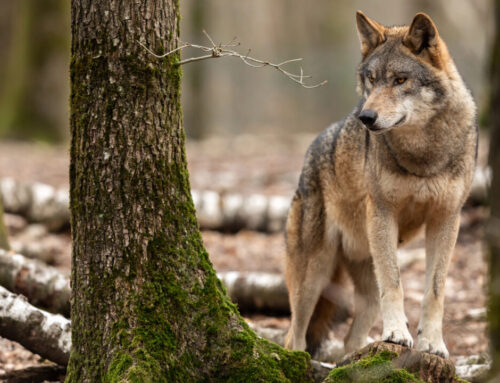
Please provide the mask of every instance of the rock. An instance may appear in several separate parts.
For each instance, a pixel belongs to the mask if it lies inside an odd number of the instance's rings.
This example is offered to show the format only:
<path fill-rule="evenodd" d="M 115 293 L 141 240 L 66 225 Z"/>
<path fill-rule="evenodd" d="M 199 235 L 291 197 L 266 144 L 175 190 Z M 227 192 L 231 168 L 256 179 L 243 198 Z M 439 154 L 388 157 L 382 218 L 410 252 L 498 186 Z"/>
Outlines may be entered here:
<path fill-rule="evenodd" d="M 344 346 L 344 342 L 338 340 L 334 340 L 328 339 L 323 341 L 321 345 L 314 355 L 313 358 L 321 362 L 335 363 L 341 360 L 345 354 Z"/>
<path fill-rule="evenodd" d="M 473 383 L 479 382 L 483 382 L 487 376 L 490 370 L 490 364 L 473 364 L 471 365 L 466 365 L 456 366 L 456 375 L 461 378 Z"/>
<path fill-rule="evenodd" d="M 456 372 L 457 376 L 468 381 L 472 383 L 484 381 L 488 374 L 491 366 L 491 359 L 489 355 L 484 353 L 480 355 L 462 356 L 457 358 L 456 365 Z"/>

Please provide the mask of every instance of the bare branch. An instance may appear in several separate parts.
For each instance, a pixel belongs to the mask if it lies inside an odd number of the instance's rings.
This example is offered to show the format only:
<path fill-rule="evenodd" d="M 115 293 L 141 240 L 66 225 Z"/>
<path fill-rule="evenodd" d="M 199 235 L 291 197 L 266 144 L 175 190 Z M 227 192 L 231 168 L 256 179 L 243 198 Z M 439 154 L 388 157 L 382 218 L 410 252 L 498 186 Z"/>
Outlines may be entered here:
<path fill-rule="evenodd" d="M 208 39 L 211 43 L 214 48 L 216 47 L 216 44 L 215 43 L 209 35 L 204 29 L 203 32 Z"/>
<path fill-rule="evenodd" d="M 211 54 L 209 55 L 202 56 L 196 57 L 194 57 L 179 61 L 177 64 L 177 65 L 181 65 L 186 64 L 192 62 L 204 60 L 212 58 L 214 58 L 215 57 Z"/>
<path fill-rule="evenodd" d="M 194 48 L 211 54 L 187 58 L 176 63 L 176 65 L 182 65 L 193 62 L 222 57 L 234 57 L 238 58 L 247 65 L 254 68 L 271 67 L 277 70 L 290 79 L 305 88 L 315 88 L 326 84 L 327 80 L 321 82 L 316 84 L 308 85 L 303 81 L 313 76 L 305 75 L 301 66 L 299 74 L 292 73 L 282 67 L 288 64 L 301 61 L 303 58 L 289 59 L 276 64 L 271 62 L 262 60 L 249 56 L 250 50 L 244 55 L 230 48 L 239 46 L 240 44 L 235 36 L 228 44 L 219 43 L 218 46 L 207 32 L 204 29 L 203 32 L 211 44 L 211 47 L 201 45 L 181 42 L 179 39 L 180 46 L 164 54 L 160 55 L 156 54 L 143 44 L 138 41 L 140 45 L 156 58 L 164 58 L 176 52 L 181 51 L 186 48 Z"/>
<path fill-rule="evenodd" d="M 166 53 L 161 55 L 157 55 L 146 46 L 139 41 L 138 42 L 139 44 L 151 54 L 156 57 L 159 58 L 163 58 L 176 52 L 187 47 L 191 46 L 191 45 L 187 43 L 180 46 Z"/>

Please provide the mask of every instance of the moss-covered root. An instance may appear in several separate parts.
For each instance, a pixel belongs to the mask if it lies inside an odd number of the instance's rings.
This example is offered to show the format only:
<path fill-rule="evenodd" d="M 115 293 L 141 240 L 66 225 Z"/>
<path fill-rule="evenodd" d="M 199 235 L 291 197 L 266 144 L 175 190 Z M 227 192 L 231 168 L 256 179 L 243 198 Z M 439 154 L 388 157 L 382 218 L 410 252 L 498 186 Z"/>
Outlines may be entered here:
<path fill-rule="evenodd" d="M 281 347 L 257 336 L 245 325 L 243 330 L 233 333 L 231 337 L 231 352 L 228 365 L 220 369 L 217 374 L 221 382 L 268 382 L 313 383 L 309 354 L 302 352 L 285 350 Z"/>
<path fill-rule="evenodd" d="M 177 361 L 166 367 L 161 365 L 161 360 L 169 360 L 167 351 L 164 356 L 158 355 L 162 351 L 146 349 L 144 340 L 136 340 L 131 344 L 123 340 L 126 351 L 117 353 L 102 381 L 109 383 L 126 383 L 209 382 L 245 383 L 249 382 L 258 383 L 313 383 L 312 373 L 309 354 L 303 352 L 286 350 L 275 344 L 259 337 L 250 330 L 247 325 L 241 322 L 238 330 L 231 331 L 225 345 L 220 344 L 210 346 L 204 351 L 212 353 L 211 360 L 200 361 L 200 356 L 193 353 L 186 353 Z M 198 365 L 202 362 L 205 367 Z"/>
<path fill-rule="evenodd" d="M 325 381 L 327 383 L 352 383 L 357 382 L 372 383 L 399 383 L 405 382 L 462 383 L 466 381 L 456 377 L 454 365 L 449 361 L 435 355 L 424 353 L 398 345 L 381 342 L 376 342 L 358 351 L 352 355 L 339 367 L 333 370 Z"/>

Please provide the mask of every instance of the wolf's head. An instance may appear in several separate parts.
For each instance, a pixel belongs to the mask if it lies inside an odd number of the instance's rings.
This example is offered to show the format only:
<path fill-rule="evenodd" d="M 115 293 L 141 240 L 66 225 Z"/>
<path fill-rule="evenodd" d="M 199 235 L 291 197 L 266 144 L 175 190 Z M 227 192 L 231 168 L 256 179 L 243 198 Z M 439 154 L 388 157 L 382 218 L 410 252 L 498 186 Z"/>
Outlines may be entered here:
<path fill-rule="evenodd" d="M 356 16 L 358 32 L 361 44 L 362 61 L 358 69 L 358 90 L 364 98 L 364 104 L 359 114 L 360 120 L 373 132 L 382 133 L 396 127 L 417 127 L 425 125 L 446 103 L 446 95 L 449 90 L 449 80 L 458 76 L 454 65 L 433 21 L 425 13 L 417 13 L 410 26 L 385 27 L 358 11 Z"/>

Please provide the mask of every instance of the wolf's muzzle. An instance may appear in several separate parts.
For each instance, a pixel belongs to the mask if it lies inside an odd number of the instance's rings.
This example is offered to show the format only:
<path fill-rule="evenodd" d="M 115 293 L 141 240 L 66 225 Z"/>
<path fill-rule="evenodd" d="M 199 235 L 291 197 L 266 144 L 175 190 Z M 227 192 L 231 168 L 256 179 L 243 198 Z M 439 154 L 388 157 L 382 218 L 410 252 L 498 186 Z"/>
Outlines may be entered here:
<path fill-rule="evenodd" d="M 377 119 L 378 115 L 374 110 L 368 109 L 366 110 L 362 110 L 359 115 L 358 118 L 369 128 L 371 128 Z"/>

